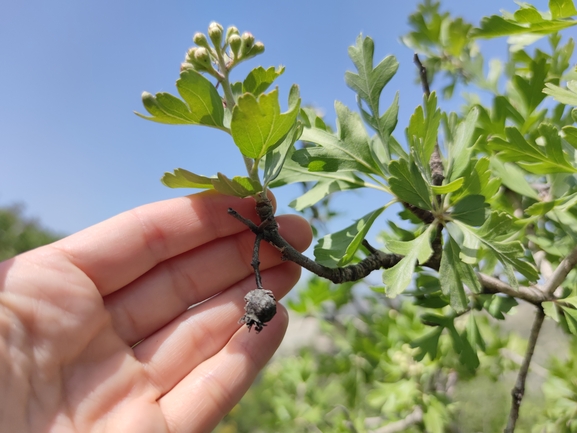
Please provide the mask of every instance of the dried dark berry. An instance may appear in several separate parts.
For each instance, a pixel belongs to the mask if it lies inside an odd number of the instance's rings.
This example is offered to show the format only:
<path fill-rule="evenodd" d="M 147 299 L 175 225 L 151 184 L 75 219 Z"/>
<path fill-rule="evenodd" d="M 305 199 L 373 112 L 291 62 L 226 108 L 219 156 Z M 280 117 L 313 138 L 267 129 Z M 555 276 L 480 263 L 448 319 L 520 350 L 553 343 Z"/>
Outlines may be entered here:
<path fill-rule="evenodd" d="M 245 308 L 245 314 L 239 321 L 239 322 L 247 325 L 250 331 L 254 325 L 257 334 L 261 331 L 265 325 L 265 323 L 270 321 L 276 313 L 276 300 L 271 290 L 256 289 L 249 292 L 244 298 L 246 303 Z"/>

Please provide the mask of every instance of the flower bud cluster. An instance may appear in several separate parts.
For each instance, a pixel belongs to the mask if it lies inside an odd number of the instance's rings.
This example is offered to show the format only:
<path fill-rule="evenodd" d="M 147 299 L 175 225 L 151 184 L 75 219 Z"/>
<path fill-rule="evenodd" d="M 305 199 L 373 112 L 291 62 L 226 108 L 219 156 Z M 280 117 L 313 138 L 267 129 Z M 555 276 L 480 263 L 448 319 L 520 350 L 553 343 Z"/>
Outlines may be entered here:
<path fill-rule="evenodd" d="M 264 45 L 260 42 L 255 42 L 254 36 L 250 33 L 246 32 L 241 35 L 235 26 L 228 27 L 225 34 L 222 25 L 216 22 L 212 22 L 208 28 L 208 36 L 201 32 L 197 32 L 193 37 L 193 41 L 196 46 L 189 49 L 186 55 L 185 60 L 180 69 L 194 69 L 203 72 L 207 72 L 215 76 L 219 73 L 214 70 L 214 65 L 219 65 L 220 70 L 225 63 L 228 71 L 239 62 L 253 57 L 264 52 Z"/>

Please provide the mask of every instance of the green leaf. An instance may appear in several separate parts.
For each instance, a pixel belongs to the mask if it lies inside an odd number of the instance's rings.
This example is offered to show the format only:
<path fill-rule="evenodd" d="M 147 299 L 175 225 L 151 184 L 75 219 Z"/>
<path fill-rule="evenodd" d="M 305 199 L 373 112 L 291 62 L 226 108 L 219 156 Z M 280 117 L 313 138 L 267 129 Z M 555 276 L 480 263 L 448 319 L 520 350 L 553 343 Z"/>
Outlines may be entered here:
<path fill-rule="evenodd" d="M 248 177 L 244 177 L 236 176 L 232 179 L 230 179 L 221 173 L 217 173 L 217 179 L 212 179 L 212 183 L 215 189 L 223 194 L 230 195 L 243 198 L 254 195 L 263 190 L 262 186 Z"/>
<path fill-rule="evenodd" d="M 464 178 L 461 177 L 447 184 L 439 186 L 431 185 L 432 192 L 435 194 L 446 194 L 457 191 L 462 186 L 464 182 Z"/>
<path fill-rule="evenodd" d="M 200 175 L 198 175 L 184 169 L 178 168 L 172 173 L 165 173 L 161 180 L 163 184 L 171 188 L 191 188 L 212 189 L 213 187 L 212 181 L 216 178 L 211 178 Z"/>
<path fill-rule="evenodd" d="M 532 60 L 529 65 L 531 73 L 530 78 L 526 78 L 520 75 L 515 75 L 513 78 L 513 83 L 518 90 L 526 105 L 526 113 L 529 114 L 533 112 L 545 97 L 545 95 L 542 91 L 545 85 L 545 82 L 549 68 L 549 65 L 546 58 L 541 58 L 535 61 Z"/>
<path fill-rule="evenodd" d="M 336 180 L 342 189 L 343 182 L 350 184 L 346 189 L 353 189 L 367 186 L 367 182 L 358 177 L 351 171 L 323 172 L 311 172 L 305 167 L 303 167 L 291 158 L 291 150 L 286 158 L 280 174 L 270 185 L 272 187 L 277 187 L 288 184 L 298 182 L 311 182 L 315 181 L 329 183 Z"/>
<path fill-rule="evenodd" d="M 261 65 L 250 72 L 245 79 L 242 85 L 242 89 L 244 93 L 250 93 L 257 97 L 268 89 L 275 79 L 282 75 L 285 70 L 284 66 L 281 66 L 277 69 L 270 67 L 265 70 Z"/>
<path fill-rule="evenodd" d="M 493 157 L 490 161 L 491 168 L 494 170 L 501 181 L 506 187 L 524 196 L 537 200 L 539 199 L 537 192 L 532 188 L 526 179 L 523 171 L 513 164 L 503 164 L 497 157 Z"/>
<path fill-rule="evenodd" d="M 445 328 L 438 326 L 431 332 L 410 343 L 411 348 L 419 348 L 420 350 L 415 356 L 415 361 L 422 361 L 428 353 L 430 360 L 436 359 L 439 339 L 444 329 Z"/>
<path fill-rule="evenodd" d="M 489 143 L 489 147 L 497 152 L 500 159 L 506 162 L 515 162 L 524 169 L 535 174 L 566 173 L 577 173 L 577 169 L 569 163 L 563 150 L 558 132 L 554 126 L 546 124 L 541 124 L 538 129 L 545 142 L 543 147 L 531 141 L 527 141 L 516 127 L 506 127 L 507 140 L 497 137 L 493 137 Z"/>
<path fill-rule="evenodd" d="M 484 207 L 485 197 L 481 195 L 471 195 L 463 198 L 454 205 L 451 215 L 453 218 L 471 226 L 481 226 L 485 220 L 485 211 Z"/>
<path fill-rule="evenodd" d="M 369 138 L 359 115 L 351 111 L 341 103 L 337 101 L 335 107 L 337 118 L 337 130 L 336 135 L 318 128 L 305 128 L 302 135 L 301 140 L 317 144 L 318 146 L 305 148 L 295 152 L 293 159 L 297 160 L 301 165 L 308 167 L 309 171 L 322 171 L 355 170 L 367 173 L 382 175 L 378 165 L 374 160 L 370 147 Z"/>
<path fill-rule="evenodd" d="M 490 199 L 495 196 L 499 188 L 501 181 L 499 178 L 492 177 L 491 171 L 489 168 L 490 162 L 488 158 L 485 157 L 478 160 L 479 161 L 472 160 L 464 174 L 465 178 L 462 188 L 456 193 L 452 195 L 451 199 L 455 202 L 468 195 L 483 195 L 486 199 Z"/>
<path fill-rule="evenodd" d="M 567 324 L 568 329 L 571 334 L 576 335 L 577 335 L 577 310 L 565 307 L 566 306 L 561 306 L 562 311 L 563 310 Z"/>
<path fill-rule="evenodd" d="M 397 197 L 400 201 L 409 203 L 414 205 L 421 209 L 432 210 L 432 203 L 430 187 L 421 174 L 417 166 L 414 162 L 409 163 L 406 159 L 401 159 L 390 162 L 389 171 L 392 177 L 389 180 L 389 185 L 391 190 Z"/>
<path fill-rule="evenodd" d="M 505 314 L 509 312 L 512 308 L 518 305 L 517 301 L 513 298 L 508 296 L 496 295 L 490 295 L 487 294 L 483 295 L 478 295 L 477 297 L 482 303 L 483 307 L 490 315 L 499 320 L 505 320 Z"/>
<path fill-rule="evenodd" d="M 551 12 L 553 19 L 568 18 L 572 16 L 577 15 L 577 11 L 574 4 L 572 0 L 549 0 L 549 8 Z"/>
<path fill-rule="evenodd" d="M 363 38 L 360 34 L 356 42 L 356 46 L 350 46 L 348 52 L 350 57 L 358 71 L 358 75 L 352 72 L 346 72 L 345 77 L 346 84 L 360 96 L 365 101 L 371 109 L 374 115 L 378 116 L 379 112 L 379 100 L 381 92 L 385 86 L 395 74 L 398 68 L 398 63 L 394 56 L 388 56 L 373 68 L 374 43 L 370 37 Z"/>
<path fill-rule="evenodd" d="M 532 14 L 532 19 L 529 19 L 527 13 L 523 13 L 514 18 L 520 17 L 522 21 L 511 20 L 495 15 L 488 17 L 482 18 L 480 28 L 473 29 L 472 36 L 482 38 L 492 38 L 496 37 L 527 33 L 532 33 L 542 35 L 553 33 L 577 24 L 577 21 L 556 19 L 551 20 L 545 19 L 541 16 L 541 20 L 536 20 L 536 16 Z M 522 22 L 528 20 L 533 22 Z"/>
<path fill-rule="evenodd" d="M 486 345 L 478 327 L 474 314 L 470 314 L 467 323 L 467 329 L 466 327 L 467 337 L 468 341 L 470 342 L 472 346 L 481 350 L 484 351 L 486 350 Z"/>
<path fill-rule="evenodd" d="M 562 88 L 559 86 L 550 83 L 546 83 L 543 92 L 553 97 L 557 101 L 563 104 L 574 106 L 577 106 L 577 80 L 572 80 L 567 83 L 567 89 Z"/>
<path fill-rule="evenodd" d="M 566 126 L 562 128 L 562 135 L 565 140 L 572 146 L 576 149 L 577 149 L 577 127 L 571 126 Z"/>
<path fill-rule="evenodd" d="M 542 305 L 545 315 L 549 317 L 559 324 L 560 321 L 560 317 L 558 307 L 556 303 L 548 301 L 549 302 L 543 302 Z"/>
<path fill-rule="evenodd" d="M 196 124 L 223 129 L 224 109 L 221 97 L 212 83 L 195 70 L 187 69 L 182 72 L 176 86 L 184 102 L 170 94 L 162 92 L 155 95 L 145 92 L 142 96 L 143 103 L 146 109 L 152 116 L 146 116 L 136 113 L 140 117 L 156 122 L 170 124 Z"/>
<path fill-rule="evenodd" d="M 338 232 L 326 236 L 320 239 L 314 250 L 315 258 L 317 262 L 323 265 L 332 267 L 343 266 L 351 261 L 373 223 L 378 216 L 384 211 L 385 207 L 382 207 L 366 215 L 348 227 Z"/>
<path fill-rule="evenodd" d="M 479 111 L 476 107 L 470 110 L 465 120 L 458 125 L 454 141 L 449 147 L 449 163 L 448 176 L 449 180 L 454 180 L 462 174 L 469 164 L 471 157 L 473 133 L 479 116 Z"/>
<path fill-rule="evenodd" d="M 427 229 L 418 237 L 411 241 L 405 242 L 391 240 L 386 243 L 387 249 L 395 253 L 406 256 L 401 261 L 391 268 L 384 271 L 383 276 L 383 281 L 386 287 L 386 294 L 390 297 L 394 297 L 403 292 L 411 282 L 417 262 L 421 264 L 425 263 L 433 253 L 430 243 L 430 237 L 433 230 L 433 225 L 429 225 Z"/>
<path fill-rule="evenodd" d="M 407 138 L 411 148 L 418 155 L 418 159 L 427 165 L 434 150 L 437 141 L 438 131 L 441 119 L 441 112 L 437 107 L 437 97 L 435 92 L 432 92 L 428 98 L 424 96 L 424 104 L 425 109 L 423 111 L 423 106 L 418 106 L 410 119 L 409 125 L 407 129 Z"/>
<path fill-rule="evenodd" d="M 363 181 L 352 173 L 351 174 L 352 178 L 356 180 L 355 184 L 349 181 L 337 179 L 324 179 L 320 180 L 310 189 L 301 196 L 291 202 L 289 205 L 298 211 L 301 211 L 308 207 L 312 206 L 327 196 L 334 193 L 342 191 L 360 188 Z"/>
<path fill-rule="evenodd" d="M 281 171 L 284 163 L 289 152 L 293 147 L 294 143 L 298 140 L 302 133 L 303 129 L 303 124 L 297 121 L 284 138 L 281 144 L 276 147 L 266 155 L 264 170 L 264 186 L 267 187 L 271 182 L 277 178 Z"/>
<path fill-rule="evenodd" d="M 428 406 L 423 415 L 423 422 L 426 432 L 433 433 L 443 433 L 446 431 L 445 427 L 449 420 L 449 416 L 446 403 L 441 403 L 435 396 L 429 396 Z"/>
<path fill-rule="evenodd" d="M 524 249 L 521 243 L 517 241 L 499 240 L 511 225 L 511 217 L 506 214 L 502 213 L 493 212 L 481 228 L 476 229 L 465 224 L 459 221 L 453 221 L 465 235 L 465 240 L 460 244 L 462 251 L 470 257 L 474 254 L 474 244 L 469 241 L 476 239 L 477 242 L 483 245 L 493 254 L 494 254 L 503 265 L 510 282 L 513 287 L 518 287 L 518 282 L 514 271 L 521 273 L 531 282 L 537 281 L 539 277 L 537 270 L 529 263 L 521 260 L 524 254 Z M 447 226 L 452 237 L 459 243 L 460 239 L 456 238 L 448 224 Z M 464 261 L 470 263 L 469 259 Z"/>
<path fill-rule="evenodd" d="M 465 311 L 468 306 L 468 298 L 465 293 L 463 283 L 458 270 L 461 266 L 470 266 L 462 262 L 459 257 L 460 251 L 459 247 L 453 239 L 449 237 L 449 241 L 445 243 L 441 260 L 439 272 L 439 279 L 443 293 L 450 297 L 450 306 L 458 313 Z"/>
<path fill-rule="evenodd" d="M 374 42 L 370 37 L 363 38 L 360 34 L 356 42 L 356 46 L 349 47 L 349 55 L 359 73 L 345 72 L 345 83 L 358 94 L 357 100 L 362 116 L 372 128 L 376 130 L 380 137 L 385 142 L 397 123 L 398 105 L 398 94 L 387 112 L 380 116 L 379 104 L 381 92 L 385 86 L 395 74 L 398 68 L 398 63 L 395 57 L 389 56 L 382 60 L 377 66 L 373 68 Z M 362 100 L 366 103 L 372 114 L 367 113 L 362 106 Z"/>
<path fill-rule="evenodd" d="M 236 144 L 244 156 L 255 159 L 260 159 L 270 150 L 281 143 L 284 137 L 294 125 L 299 112 L 300 102 L 297 86 L 292 86 L 289 101 L 289 110 L 285 113 L 280 114 L 280 107 L 278 99 L 278 88 L 267 94 L 260 95 L 258 99 L 253 95 L 248 93 L 241 96 L 233 110 L 231 125 L 231 133 Z"/>

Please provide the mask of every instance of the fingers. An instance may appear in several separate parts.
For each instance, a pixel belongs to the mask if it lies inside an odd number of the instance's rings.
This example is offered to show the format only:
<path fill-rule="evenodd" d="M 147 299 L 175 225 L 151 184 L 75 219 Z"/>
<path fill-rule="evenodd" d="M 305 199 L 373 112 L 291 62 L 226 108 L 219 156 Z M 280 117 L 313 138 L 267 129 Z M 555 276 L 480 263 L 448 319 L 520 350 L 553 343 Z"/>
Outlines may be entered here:
<path fill-rule="evenodd" d="M 258 222 L 254 208 L 255 204 L 252 198 L 243 199 L 222 195 L 212 191 L 208 191 L 193 195 L 150 204 L 128 211 L 53 244 L 54 247 L 65 253 L 71 262 L 80 269 L 92 280 L 103 296 L 123 287 L 161 262 L 218 238 L 229 236 L 247 229 L 243 224 L 228 215 L 227 208 L 232 207 L 244 216 Z"/>
<path fill-rule="evenodd" d="M 148 336 L 172 320 L 193 305 L 229 288 L 240 280 L 251 276 L 253 289 L 255 284 L 251 264 L 255 235 L 248 230 L 240 233 L 213 241 L 200 247 L 163 262 L 125 288 L 105 297 L 105 306 L 111 314 L 114 326 L 121 338 L 129 344 L 133 344 Z M 289 215 L 278 217 L 280 232 L 298 251 L 306 250 L 311 240 L 311 232 L 308 223 L 298 216 Z M 260 251 L 260 269 L 265 270 L 281 263 L 281 253 L 264 241 Z"/>
<path fill-rule="evenodd" d="M 237 322 L 244 313 L 244 295 L 255 288 L 254 280 L 251 275 L 228 290 L 185 312 L 172 322 L 139 344 L 134 349 L 134 355 L 142 364 L 150 380 L 161 396 L 170 390 L 198 366 L 218 353 L 241 326 Z M 272 290 L 277 300 L 283 297 L 296 283 L 300 275 L 300 267 L 292 263 L 286 263 L 262 272 L 263 285 Z M 273 323 L 284 320 L 282 316 L 277 314 L 258 336 L 254 331 L 250 332 L 250 336 L 258 341 L 264 341 L 276 332 Z M 248 329 L 242 325 L 242 333 L 249 334 Z"/>
<path fill-rule="evenodd" d="M 244 327 L 238 330 L 222 350 L 200 365 L 175 386 L 171 391 L 158 401 L 164 414 L 171 432 L 210 432 L 225 414 L 229 412 L 250 387 L 256 376 L 276 351 L 285 333 L 288 322 L 288 315 L 284 307 L 280 306 L 275 319 L 258 335 L 248 332 Z"/>

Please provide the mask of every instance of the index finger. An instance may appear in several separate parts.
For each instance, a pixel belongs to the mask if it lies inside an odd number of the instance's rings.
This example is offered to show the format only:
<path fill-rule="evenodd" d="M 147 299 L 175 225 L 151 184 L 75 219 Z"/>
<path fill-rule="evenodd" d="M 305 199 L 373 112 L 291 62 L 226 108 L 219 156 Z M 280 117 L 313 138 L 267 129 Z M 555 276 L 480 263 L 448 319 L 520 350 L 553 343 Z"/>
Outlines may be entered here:
<path fill-rule="evenodd" d="M 230 216 L 227 211 L 230 206 L 244 216 L 256 222 L 255 201 L 251 198 L 241 199 L 220 194 L 213 191 L 206 192 L 145 205 L 131 210 L 56 242 L 53 246 L 65 254 L 70 261 L 90 278 L 103 296 L 113 292 L 134 280 L 161 262 L 218 238 L 229 236 L 247 229 L 245 225 Z"/>

